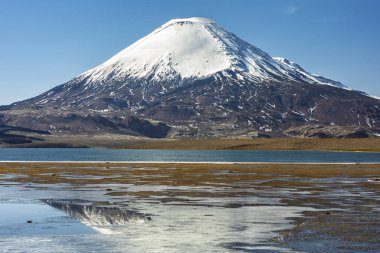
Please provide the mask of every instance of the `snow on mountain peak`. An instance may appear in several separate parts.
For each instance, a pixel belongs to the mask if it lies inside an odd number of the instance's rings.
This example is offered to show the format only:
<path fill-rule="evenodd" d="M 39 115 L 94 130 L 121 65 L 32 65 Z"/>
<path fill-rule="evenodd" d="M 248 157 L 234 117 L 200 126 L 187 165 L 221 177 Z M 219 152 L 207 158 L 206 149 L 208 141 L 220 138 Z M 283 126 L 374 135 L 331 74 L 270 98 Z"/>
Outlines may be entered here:
<path fill-rule="evenodd" d="M 312 74 L 304 70 L 302 67 L 295 63 L 288 60 L 288 59 L 280 57 L 273 57 L 274 61 L 275 60 L 286 67 L 284 68 L 288 68 L 293 72 L 295 71 L 299 76 L 299 78 L 305 81 L 310 82 L 316 83 L 324 85 L 328 85 L 337 87 L 342 88 L 348 89 L 347 87 L 340 82 L 336 81 L 314 74 Z"/>
<path fill-rule="evenodd" d="M 208 24 L 215 24 L 216 22 L 210 19 L 202 17 L 192 17 L 190 18 L 183 18 L 173 19 L 169 21 L 162 26 L 166 26 L 169 25 L 176 23 L 190 22 L 191 23 Z"/>
<path fill-rule="evenodd" d="M 190 18 L 188 19 L 175 19 L 168 22 L 158 28 L 151 33 L 130 46 L 99 66 L 86 72 L 85 74 L 90 74 L 92 79 L 104 78 L 112 73 L 116 73 L 121 76 L 128 76 L 136 78 L 142 78 L 153 75 L 154 78 L 169 76 L 178 76 L 181 78 L 200 77 L 209 75 L 228 68 L 231 64 L 226 56 L 223 46 L 216 35 L 213 35 L 211 26 L 216 25 L 213 21 L 202 18 Z"/>
<path fill-rule="evenodd" d="M 111 80 L 122 81 L 127 78 L 138 79 L 147 79 L 155 81 L 169 81 L 189 78 L 194 79 L 206 77 L 219 72 L 223 73 L 227 70 L 237 71 L 256 81 L 271 80 L 289 80 L 331 85 L 341 87 L 345 87 L 340 83 L 308 73 L 298 65 L 282 58 L 274 58 L 258 48 L 242 40 L 232 33 L 227 31 L 210 19 L 197 17 L 181 19 L 174 19 L 169 21 L 156 29 L 151 33 L 120 52 L 102 64 L 85 72 L 78 77 L 87 78 L 87 82 L 99 83 Z"/>

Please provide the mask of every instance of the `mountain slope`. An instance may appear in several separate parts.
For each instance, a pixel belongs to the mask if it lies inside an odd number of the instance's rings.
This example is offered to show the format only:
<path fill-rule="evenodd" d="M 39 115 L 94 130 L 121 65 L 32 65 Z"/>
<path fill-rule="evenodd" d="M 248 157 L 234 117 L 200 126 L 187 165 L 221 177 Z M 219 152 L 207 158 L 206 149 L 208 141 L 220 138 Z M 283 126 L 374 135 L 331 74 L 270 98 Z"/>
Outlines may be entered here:
<path fill-rule="evenodd" d="M 92 125 L 80 130 L 101 131 L 105 129 L 116 131 L 124 129 L 132 130 L 126 124 L 120 123 L 131 117 L 148 120 L 161 121 L 172 128 L 171 135 L 209 136 L 238 135 L 251 131 L 280 132 L 290 127 L 311 124 L 336 125 L 375 128 L 380 127 L 380 101 L 360 92 L 350 90 L 341 83 L 308 72 L 297 64 L 282 58 L 274 58 L 258 48 L 242 40 L 209 19 L 201 18 L 171 20 L 100 65 L 87 71 L 70 81 L 34 98 L 19 102 L 3 108 L 4 114 L 3 121 L 10 125 L 25 126 L 25 110 L 32 119 L 43 112 L 44 116 L 44 125 L 37 119 L 33 120 L 37 129 L 56 131 L 69 131 L 78 130 L 78 124 L 66 119 L 72 114 L 80 115 L 81 119 L 100 116 L 112 123 Z M 61 115 L 61 123 L 57 125 L 57 115 Z"/>

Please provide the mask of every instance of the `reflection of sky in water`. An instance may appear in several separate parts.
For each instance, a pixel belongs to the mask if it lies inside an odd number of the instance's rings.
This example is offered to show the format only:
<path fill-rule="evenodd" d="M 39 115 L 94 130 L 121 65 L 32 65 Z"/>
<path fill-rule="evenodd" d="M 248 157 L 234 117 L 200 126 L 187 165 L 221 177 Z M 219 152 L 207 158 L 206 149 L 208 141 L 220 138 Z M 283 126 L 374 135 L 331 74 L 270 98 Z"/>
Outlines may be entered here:
<path fill-rule="evenodd" d="M 217 205 L 176 205 L 151 203 L 139 201 L 133 202 L 130 206 L 142 213 L 148 214 L 153 220 L 142 222 L 128 222 L 123 225 L 105 225 L 99 224 L 99 217 L 94 217 L 93 223 L 90 216 L 84 221 L 87 226 L 68 218 L 67 213 L 51 207 L 35 200 L 44 197 L 74 196 L 78 197 L 78 192 L 70 192 L 63 188 L 62 191 L 48 191 L 44 190 L 18 191 L 17 187 L 7 188 L 1 187 L 0 196 L 0 212 L 3 218 L 0 220 L 1 232 L 0 248 L 5 252 L 21 252 L 27 250 L 38 252 L 143 252 L 200 252 L 229 252 L 242 250 L 265 249 L 276 250 L 275 245 L 267 241 L 278 235 L 272 231 L 289 228 L 289 221 L 284 218 L 299 216 L 301 211 L 307 208 L 280 206 L 245 206 L 237 208 L 224 208 L 218 204 L 239 201 L 234 198 L 214 199 L 201 198 L 203 202 Z M 80 192 L 81 198 L 87 196 L 94 199 L 96 194 L 100 196 L 99 191 Z M 261 203 L 261 198 L 245 198 L 252 202 Z M 29 219 L 33 220 L 32 225 L 25 222 Z M 279 202 L 277 199 L 272 199 L 273 203 Z M 280 252 L 285 252 L 285 250 L 276 249 Z M 262 199 L 263 203 L 270 201 Z M 91 226 L 97 230 L 96 234 Z M 20 202 L 24 204 L 15 203 Z"/>
<path fill-rule="evenodd" d="M 0 236 L 11 236 L 22 235 L 26 236 L 49 235 L 64 235 L 87 234 L 94 233 L 94 230 L 72 219 L 64 212 L 53 208 L 41 203 L 0 203 Z M 31 221 L 31 223 L 27 223 L 27 221 Z"/>

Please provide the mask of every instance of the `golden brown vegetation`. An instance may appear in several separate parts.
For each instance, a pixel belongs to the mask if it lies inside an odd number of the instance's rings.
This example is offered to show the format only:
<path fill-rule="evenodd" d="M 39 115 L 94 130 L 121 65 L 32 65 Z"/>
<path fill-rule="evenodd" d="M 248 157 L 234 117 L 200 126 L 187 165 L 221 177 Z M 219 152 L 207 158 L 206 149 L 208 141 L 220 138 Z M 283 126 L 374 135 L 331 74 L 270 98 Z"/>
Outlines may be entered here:
<path fill-rule="evenodd" d="M 269 182 L 281 178 L 293 178 L 297 177 L 304 178 L 324 178 L 347 177 L 380 178 L 380 165 L 376 164 L 238 164 L 180 163 L 149 163 L 145 164 L 123 163 L 0 163 L 0 174 L 20 174 L 29 176 L 27 177 L 16 177 L 13 181 L 26 183 L 31 182 L 42 184 L 67 183 L 74 184 L 102 183 L 121 184 L 178 185 L 183 186 L 206 185 L 232 185 L 236 183 L 259 181 L 267 181 L 271 184 L 283 184 L 280 182 Z M 301 182 L 284 182 L 297 185 Z M 97 178 L 87 178 L 84 176 L 96 176 Z"/>
<path fill-rule="evenodd" d="M 273 139 L 206 139 L 184 140 L 147 141 L 139 143 L 132 143 L 118 147 L 118 148 L 129 149 L 162 149 L 185 150 L 303 150 L 326 151 L 355 151 L 380 152 L 380 138 L 347 139 L 338 139 L 334 138 L 328 139 L 313 139 L 275 138 Z"/>

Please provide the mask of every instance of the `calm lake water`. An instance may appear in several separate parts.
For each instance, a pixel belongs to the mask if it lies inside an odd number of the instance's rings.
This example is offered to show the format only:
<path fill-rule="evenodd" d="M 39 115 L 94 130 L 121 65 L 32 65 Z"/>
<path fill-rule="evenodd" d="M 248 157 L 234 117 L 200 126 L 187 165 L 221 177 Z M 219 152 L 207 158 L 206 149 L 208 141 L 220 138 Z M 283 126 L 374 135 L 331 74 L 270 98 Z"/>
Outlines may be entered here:
<path fill-rule="evenodd" d="M 273 162 L 280 163 L 284 162 L 297 163 L 380 163 L 380 153 L 372 152 L 327 152 L 305 151 L 243 151 L 237 150 L 233 151 L 221 150 L 128 150 L 122 150 L 95 148 L 85 149 L 67 148 L 0 148 L 0 161 L 146 161 L 181 162 Z"/>

